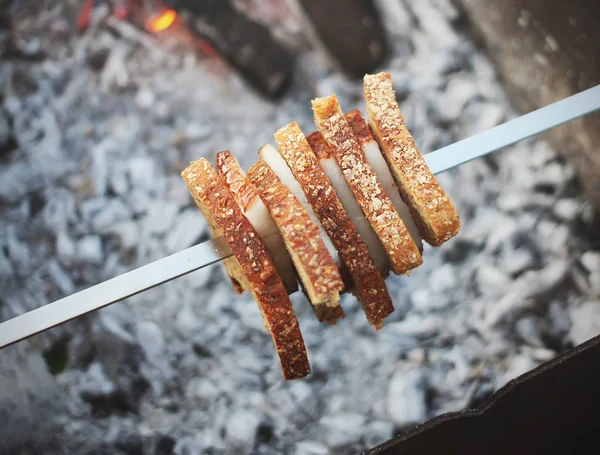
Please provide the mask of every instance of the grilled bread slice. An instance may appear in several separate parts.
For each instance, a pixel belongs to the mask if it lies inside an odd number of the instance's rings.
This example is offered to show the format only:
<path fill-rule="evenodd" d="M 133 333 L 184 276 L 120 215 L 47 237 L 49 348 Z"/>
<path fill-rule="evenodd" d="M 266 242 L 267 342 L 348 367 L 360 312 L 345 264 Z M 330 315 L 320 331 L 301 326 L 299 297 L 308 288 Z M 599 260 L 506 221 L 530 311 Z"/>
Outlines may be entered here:
<path fill-rule="evenodd" d="M 266 144 L 259 149 L 259 155 L 281 181 L 299 201 L 306 211 L 315 225 L 319 228 L 319 233 L 322 239 L 338 268 L 345 286 L 341 293 L 346 292 L 347 288 L 352 287 L 352 281 L 348 271 L 333 244 L 322 225 L 313 208 L 309 202 L 300 184 L 296 179 L 278 150 L 270 144 Z"/>
<path fill-rule="evenodd" d="M 278 354 L 285 379 L 301 378 L 310 373 L 310 367 L 303 339 L 296 316 L 285 288 L 263 243 L 250 223 L 244 215 L 221 177 L 206 159 L 201 159 L 191 163 L 181 174 L 193 198 L 205 217 L 214 236 L 223 236 L 233 253 L 230 269 L 235 279 L 239 281 L 242 287 L 252 293 L 262 314 L 265 327 L 272 337 Z"/>
<path fill-rule="evenodd" d="M 216 160 L 217 168 L 242 211 L 260 237 L 273 261 L 276 269 L 280 276 L 289 295 L 297 290 L 297 276 L 290 258 L 277 228 L 272 220 L 266 207 L 258 195 L 257 191 L 247 178 L 244 171 L 229 150 L 217 152 Z"/>
<path fill-rule="evenodd" d="M 297 271 L 304 289 L 317 317 L 321 322 L 326 321 L 332 324 L 339 318 L 344 316 L 339 303 L 339 295 L 344 286 L 339 270 L 321 237 L 319 229 L 300 202 L 262 158 L 247 171 L 247 176 L 257 189 L 272 218 L 279 230 Z"/>
<path fill-rule="evenodd" d="M 328 144 L 342 172 L 363 212 L 381 241 L 389 257 L 392 271 L 398 275 L 407 273 L 412 269 L 422 264 L 422 258 L 420 253 L 405 225 L 377 177 L 364 156 L 361 146 L 355 136 L 340 107 L 336 95 L 324 98 L 318 98 L 312 101 L 315 123 Z"/>
<path fill-rule="evenodd" d="M 274 173 L 298 200 L 310 217 L 313 222 L 319 229 L 319 233 L 330 254 L 334 259 L 338 268 L 342 268 L 342 263 L 337 251 L 320 222 L 316 214 L 303 191 L 301 186 L 290 169 L 278 150 L 270 144 L 266 144 L 259 149 L 259 156 L 271 169 Z"/>
<path fill-rule="evenodd" d="M 365 75 L 364 80 L 364 90 L 369 124 L 400 190 L 403 199 L 409 207 L 423 239 L 432 246 L 439 246 L 457 234 L 460 228 L 460 219 L 451 201 L 430 170 L 406 126 L 395 96 L 390 73 L 382 72 L 374 75 Z"/>
<path fill-rule="evenodd" d="M 365 217 L 360 206 L 356 200 L 353 193 L 345 179 L 328 145 L 320 132 L 316 131 L 307 136 L 307 140 L 313 152 L 316 156 L 323 170 L 327 176 L 333 188 L 363 241 L 366 245 L 370 254 L 377 266 L 383 278 L 385 278 L 389 275 L 390 263 L 385 250 L 378 237 L 373 230 L 369 222 Z"/>
<path fill-rule="evenodd" d="M 400 215 L 408 230 L 413 240 L 421 253 L 423 250 L 422 239 L 408 207 L 402 199 L 400 193 L 390 170 L 366 122 L 358 110 L 354 110 L 347 113 L 345 117 L 362 147 L 365 158 L 377 176 L 396 209 Z"/>
<path fill-rule="evenodd" d="M 279 146 L 279 150 L 302 189 L 323 227 L 347 268 L 354 284 L 353 292 L 360 302 L 370 324 L 374 325 L 377 329 L 381 328 L 383 321 L 394 309 L 387 287 L 366 246 L 359 235 L 305 137 L 298 124 L 294 122 L 279 129 L 274 135 Z"/>

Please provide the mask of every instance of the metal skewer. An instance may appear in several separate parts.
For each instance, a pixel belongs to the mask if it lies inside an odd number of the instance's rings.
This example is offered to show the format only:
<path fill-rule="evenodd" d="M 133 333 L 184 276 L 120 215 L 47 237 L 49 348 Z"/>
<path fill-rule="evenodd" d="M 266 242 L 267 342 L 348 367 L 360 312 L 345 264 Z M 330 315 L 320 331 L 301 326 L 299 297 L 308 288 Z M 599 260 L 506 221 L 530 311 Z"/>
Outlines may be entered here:
<path fill-rule="evenodd" d="M 223 238 L 217 237 L 103 282 L 91 287 L 18 316 L 0 324 L 0 349 L 83 315 L 109 305 L 227 258 L 232 254 Z M 586 90 L 490 129 L 425 155 L 425 160 L 433 173 L 437 174 L 498 150 L 594 111 L 600 109 L 600 85 Z"/>

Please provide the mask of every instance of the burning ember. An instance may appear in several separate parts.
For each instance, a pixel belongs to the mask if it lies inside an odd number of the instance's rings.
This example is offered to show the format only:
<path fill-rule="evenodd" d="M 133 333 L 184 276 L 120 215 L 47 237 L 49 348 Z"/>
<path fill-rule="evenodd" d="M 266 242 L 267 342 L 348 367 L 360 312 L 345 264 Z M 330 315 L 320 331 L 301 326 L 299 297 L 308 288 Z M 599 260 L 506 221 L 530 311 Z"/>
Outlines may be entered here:
<path fill-rule="evenodd" d="M 150 33 L 160 33 L 172 26 L 177 18 L 177 14 L 174 9 L 159 7 L 152 2 L 144 1 L 129 0 L 124 2 L 111 2 L 112 11 L 112 15 L 120 20 L 129 20 L 138 26 L 143 28 Z M 77 25 L 78 31 L 85 31 L 89 26 L 91 14 L 95 1 L 93 0 L 85 0 L 78 17 Z"/>
<path fill-rule="evenodd" d="M 150 17 L 145 21 L 145 26 L 148 31 L 157 33 L 165 30 L 173 24 L 177 17 L 177 13 L 172 9 L 167 9 L 156 15 Z"/>

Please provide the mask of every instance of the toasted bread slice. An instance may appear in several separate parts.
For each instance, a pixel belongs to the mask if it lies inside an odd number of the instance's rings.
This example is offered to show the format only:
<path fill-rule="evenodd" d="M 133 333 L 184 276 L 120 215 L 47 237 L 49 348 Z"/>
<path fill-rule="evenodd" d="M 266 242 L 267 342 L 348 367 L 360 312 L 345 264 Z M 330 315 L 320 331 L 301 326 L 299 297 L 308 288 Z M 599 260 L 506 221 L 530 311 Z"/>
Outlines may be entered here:
<path fill-rule="evenodd" d="M 346 292 L 352 285 L 352 280 L 346 267 L 333 244 L 326 231 L 323 227 L 312 206 L 309 202 L 300 184 L 297 180 L 278 150 L 270 144 L 265 144 L 259 150 L 259 155 L 281 181 L 295 196 L 307 212 L 313 222 L 319 229 L 319 233 L 330 254 L 335 261 L 345 286 L 340 294 Z"/>
<path fill-rule="evenodd" d="M 319 220 L 347 268 L 354 284 L 354 293 L 361 304 L 369 322 L 378 329 L 382 326 L 384 320 L 394 309 L 387 287 L 368 250 L 349 217 L 298 124 L 294 122 L 279 129 L 274 135 L 282 155 L 311 205 Z"/>
<path fill-rule="evenodd" d="M 423 248 L 422 239 L 408 207 L 402 199 L 398 188 L 390 170 L 366 122 L 358 110 L 354 110 L 347 113 L 345 117 L 362 147 L 365 158 L 377 176 L 396 209 L 400 215 L 408 230 L 413 240 L 422 254 Z"/>
<path fill-rule="evenodd" d="M 369 125 L 395 179 L 403 199 L 409 207 L 423 239 L 432 246 L 439 246 L 457 234 L 460 228 L 459 216 L 449 198 L 430 170 L 406 126 L 395 96 L 390 73 L 382 72 L 374 75 L 365 75 L 364 80 L 364 89 Z"/>
<path fill-rule="evenodd" d="M 389 275 L 390 265 L 389 259 L 385 250 L 380 240 L 365 217 L 338 165 L 328 145 L 320 132 L 316 131 L 307 136 L 307 140 L 313 152 L 316 156 L 323 170 L 327 176 L 333 188 L 356 229 L 367 247 L 370 254 L 377 266 L 383 278 L 385 278 Z"/>
<path fill-rule="evenodd" d="M 205 217 L 214 236 L 223 236 L 233 253 L 231 267 L 236 269 L 233 274 L 243 287 L 251 292 L 257 303 L 262 314 L 265 327 L 272 337 L 278 354 L 285 380 L 303 377 L 310 373 L 310 367 L 303 339 L 296 316 L 285 288 L 260 238 L 244 215 L 221 177 L 206 159 L 201 159 L 191 163 L 181 174 L 193 198 Z"/>
<path fill-rule="evenodd" d="M 280 232 L 300 278 L 301 282 L 316 315 L 320 321 L 326 321 L 333 324 L 338 318 L 343 317 L 343 312 L 339 304 L 339 295 L 344 286 L 340 273 L 333 259 L 321 237 L 318 228 L 302 205 L 294 195 L 281 181 L 264 160 L 261 159 L 247 171 L 247 176 L 257 189 L 272 218 Z"/>
<path fill-rule="evenodd" d="M 259 149 L 259 156 L 271 169 L 279 179 L 290 191 L 298 200 L 310 217 L 313 222 L 319 229 L 319 233 L 323 241 L 329 252 L 334 259 L 338 268 L 341 268 L 342 262 L 335 248 L 303 191 L 301 186 L 290 169 L 278 150 L 270 144 L 266 144 Z"/>
<path fill-rule="evenodd" d="M 342 172 L 363 212 L 381 241 L 387 253 L 390 260 L 392 271 L 398 275 L 407 273 L 412 269 L 422 264 L 422 258 L 420 253 L 405 225 L 377 177 L 369 165 L 355 136 L 340 107 L 336 95 L 324 98 L 318 98 L 312 101 L 315 123 L 328 144 Z"/>
<path fill-rule="evenodd" d="M 242 211 L 260 237 L 273 261 L 276 269 L 280 276 L 289 295 L 298 290 L 297 277 L 291 260 L 276 226 L 272 220 L 266 207 L 260 198 L 256 190 L 247 178 L 243 170 L 234 156 L 228 150 L 217 153 L 216 160 L 217 168 Z"/>

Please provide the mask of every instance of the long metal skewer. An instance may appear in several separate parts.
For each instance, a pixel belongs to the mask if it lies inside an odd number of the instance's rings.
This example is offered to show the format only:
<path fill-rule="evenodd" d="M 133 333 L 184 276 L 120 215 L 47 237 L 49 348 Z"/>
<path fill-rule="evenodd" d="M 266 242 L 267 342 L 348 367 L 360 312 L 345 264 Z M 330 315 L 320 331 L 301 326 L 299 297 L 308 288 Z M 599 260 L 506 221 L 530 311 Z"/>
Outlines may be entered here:
<path fill-rule="evenodd" d="M 78 317 L 122 300 L 151 288 L 220 261 L 230 256 L 231 252 L 222 237 L 217 237 L 141 267 L 16 317 L 0 324 L 0 349 Z M 433 173 L 437 174 L 493 152 L 594 111 L 600 109 L 600 85 L 599 85 L 524 115 L 488 130 L 425 155 L 425 160 Z"/>

